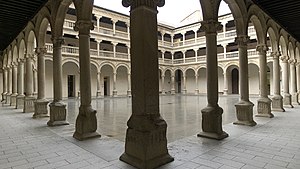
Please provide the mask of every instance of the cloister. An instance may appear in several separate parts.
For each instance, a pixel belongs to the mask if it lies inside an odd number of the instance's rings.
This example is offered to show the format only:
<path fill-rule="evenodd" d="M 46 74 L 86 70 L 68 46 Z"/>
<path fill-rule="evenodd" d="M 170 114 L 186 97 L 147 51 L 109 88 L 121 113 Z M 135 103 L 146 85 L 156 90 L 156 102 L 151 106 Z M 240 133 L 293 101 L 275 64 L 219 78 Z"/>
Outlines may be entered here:
<path fill-rule="evenodd" d="M 281 112 L 299 106 L 300 82 L 300 43 L 276 21 L 251 1 L 224 0 L 233 13 L 221 16 L 217 16 L 221 0 L 200 0 L 203 17 L 203 21 L 177 28 L 157 23 L 157 13 L 165 5 L 165 0 L 122 0 L 122 5 L 130 9 L 130 16 L 128 16 L 93 6 L 94 0 L 49 0 L 45 4 L 2 52 L 0 76 L 3 82 L 1 85 L 3 105 L 9 105 L 26 113 L 33 112 L 33 118 L 49 118 L 48 127 L 68 125 L 66 104 L 63 99 L 69 97 L 76 97 L 80 100 L 79 113 L 76 120 L 73 137 L 81 141 L 102 136 L 97 131 L 97 114 L 103 110 L 96 110 L 91 106 L 92 98 L 101 99 L 105 96 L 118 97 L 122 96 L 131 97 L 132 113 L 127 123 L 124 152 L 119 159 L 137 168 L 156 168 L 175 160 L 168 152 L 166 132 L 168 123 L 161 117 L 159 100 L 160 96 L 179 94 L 184 95 L 206 95 L 208 105 L 201 110 L 202 122 L 197 136 L 221 141 L 229 136 L 223 129 L 222 120 L 223 109 L 219 105 L 219 95 L 239 94 L 239 101 L 232 106 L 236 114 L 235 124 L 250 127 L 258 125 L 254 118 L 254 103 L 257 108 L 255 117 L 274 118 L 274 112 Z M 260 96 L 256 103 L 252 102 L 249 98 L 251 94 Z"/>

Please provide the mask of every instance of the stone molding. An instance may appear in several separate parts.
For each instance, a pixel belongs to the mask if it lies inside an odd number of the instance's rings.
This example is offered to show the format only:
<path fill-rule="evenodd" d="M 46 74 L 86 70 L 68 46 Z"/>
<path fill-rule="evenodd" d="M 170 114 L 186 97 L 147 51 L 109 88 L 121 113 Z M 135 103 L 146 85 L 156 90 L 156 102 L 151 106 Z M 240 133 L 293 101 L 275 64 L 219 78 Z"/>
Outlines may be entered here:
<path fill-rule="evenodd" d="M 124 7 L 128 7 L 131 6 L 131 9 L 134 9 L 140 6 L 145 6 L 149 7 L 153 9 L 156 9 L 157 7 L 161 7 L 165 5 L 165 0 L 122 0 L 122 4 Z"/>
<path fill-rule="evenodd" d="M 207 21 L 201 21 L 201 25 L 200 29 L 206 32 L 206 34 L 215 34 L 218 32 L 216 31 L 222 30 L 222 26 L 220 22 L 213 20 L 209 20 Z"/>
<path fill-rule="evenodd" d="M 79 34 L 88 35 L 90 34 L 90 30 L 93 30 L 94 29 L 94 25 L 92 21 L 88 20 L 78 20 L 80 21 L 76 21 L 74 28 L 75 31 L 79 31 Z"/>
<path fill-rule="evenodd" d="M 240 35 L 236 37 L 235 40 L 235 44 L 236 42 L 238 46 L 241 47 L 247 47 L 248 42 L 250 41 L 250 37 L 246 35 Z"/>
<path fill-rule="evenodd" d="M 267 45 L 265 44 L 259 44 L 256 46 L 256 50 L 261 54 L 264 54 L 265 55 L 268 50 L 269 50 Z"/>

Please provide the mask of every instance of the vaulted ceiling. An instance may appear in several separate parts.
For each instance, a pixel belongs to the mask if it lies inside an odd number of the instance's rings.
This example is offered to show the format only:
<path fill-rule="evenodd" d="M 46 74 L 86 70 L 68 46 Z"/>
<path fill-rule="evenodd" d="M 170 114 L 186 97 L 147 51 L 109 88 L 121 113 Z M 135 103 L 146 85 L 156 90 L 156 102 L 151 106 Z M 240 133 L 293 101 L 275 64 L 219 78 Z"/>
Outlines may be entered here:
<path fill-rule="evenodd" d="M 24 28 L 29 20 L 31 20 L 33 17 L 48 0 L 0 0 L 0 52 L 4 50 L 16 37 Z M 295 38 L 300 42 L 300 0 L 251 0 L 261 8 L 283 27 L 288 32 Z"/>
<path fill-rule="evenodd" d="M 44 4 L 49 0 L 0 0 L 0 51 L 3 51 L 16 37 L 19 33 L 21 31 L 22 31 L 27 24 L 36 14 Z"/>

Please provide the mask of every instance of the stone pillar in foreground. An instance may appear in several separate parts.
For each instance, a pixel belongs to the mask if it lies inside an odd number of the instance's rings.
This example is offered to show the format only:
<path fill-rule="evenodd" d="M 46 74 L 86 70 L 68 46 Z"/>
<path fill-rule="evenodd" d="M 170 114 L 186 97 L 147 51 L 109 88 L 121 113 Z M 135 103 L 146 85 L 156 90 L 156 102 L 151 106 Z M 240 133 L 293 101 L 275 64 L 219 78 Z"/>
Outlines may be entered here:
<path fill-rule="evenodd" d="M 97 120 L 96 115 L 97 111 L 92 108 L 91 103 L 91 81 L 90 46 L 90 30 L 94 28 L 93 23 L 89 20 L 78 20 L 75 25 L 75 31 L 79 31 L 79 53 L 80 75 L 80 89 L 81 93 L 80 102 L 79 113 L 76 120 L 76 125 L 75 132 L 73 135 L 74 138 L 78 140 L 85 140 L 91 138 L 98 137 L 102 136 L 97 132 Z"/>
<path fill-rule="evenodd" d="M 291 94 L 289 92 L 289 77 L 288 64 L 288 60 L 289 60 L 288 56 L 281 56 L 282 64 L 282 75 L 283 87 L 283 91 L 284 95 L 283 102 L 284 106 L 291 108 L 295 107 L 292 105 L 291 98 Z"/>
<path fill-rule="evenodd" d="M 138 168 L 143 169 L 156 168 L 174 160 L 168 153 L 166 132 L 167 130 L 167 124 L 161 116 L 159 112 L 159 81 L 157 52 L 158 50 L 157 25 L 157 6 L 164 6 L 164 0 L 122 0 L 123 5 L 127 7 L 131 6 L 130 15 L 131 58 L 132 92 L 132 114 L 127 124 L 128 126 L 126 134 L 125 151 L 119 159 Z"/>
<path fill-rule="evenodd" d="M 292 103 L 296 105 L 299 105 L 298 98 L 297 88 L 296 79 L 296 65 L 297 61 L 295 60 L 290 60 L 290 75 L 291 81 L 290 79 L 291 85 L 291 89 L 292 99 Z"/>
<path fill-rule="evenodd" d="M 7 79 L 8 74 L 7 70 L 9 70 L 5 67 L 3 67 L 3 89 L 2 98 L 1 102 L 5 102 L 6 101 L 7 89 L 7 81 L 8 77 Z"/>
<path fill-rule="evenodd" d="M 36 53 L 38 58 L 38 63 L 37 67 L 38 79 L 37 78 L 38 86 L 38 93 L 37 99 L 35 103 L 35 111 L 33 115 L 33 118 L 38 118 L 49 117 L 47 107 L 49 101 L 45 99 L 45 59 L 44 59 L 46 52 L 47 54 L 47 50 L 45 47 L 41 47 L 36 49 Z"/>
<path fill-rule="evenodd" d="M 24 90 L 24 59 L 19 59 L 18 62 L 18 83 L 17 81 L 18 85 L 17 84 L 18 88 L 18 92 L 17 99 L 16 109 L 23 109 L 24 107 L 24 97 L 25 99 Z"/>
<path fill-rule="evenodd" d="M 223 110 L 218 104 L 218 73 L 217 62 L 218 64 L 217 57 L 217 31 L 222 28 L 220 23 L 211 19 L 210 21 L 201 21 L 201 29 L 205 31 L 206 41 L 206 59 L 207 73 L 206 71 L 207 77 L 207 98 L 208 104 L 205 108 L 201 110 L 202 114 L 202 132 L 198 133 L 198 137 L 203 137 L 220 140 L 229 137 L 227 133 L 223 131 L 222 126 L 222 118 Z"/>
<path fill-rule="evenodd" d="M 26 57 L 26 86 L 25 93 L 26 93 L 24 101 L 24 105 L 23 112 L 26 113 L 30 112 L 34 112 L 34 104 L 35 98 L 33 94 L 33 68 L 32 61 L 34 57 L 34 54 L 27 54 Z"/>
<path fill-rule="evenodd" d="M 238 45 L 239 57 L 239 74 L 240 94 L 240 98 L 239 102 L 235 104 L 236 110 L 237 121 L 232 124 L 241 125 L 254 126 L 257 124 L 256 123 L 253 119 L 253 108 L 254 104 L 249 100 L 249 91 L 248 70 L 248 62 L 247 45 L 249 41 L 249 37 L 245 35 L 239 35 L 235 40 Z"/>
<path fill-rule="evenodd" d="M 49 104 L 50 110 L 50 119 L 47 123 L 48 126 L 53 126 L 66 125 L 70 124 L 66 121 L 66 104 L 62 102 L 62 50 L 62 45 L 64 41 L 63 37 L 54 37 L 52 38 L 53 46 L 53 85 L 54 97 L 53 102 Z"/>
<path fill-rule="evenodd" d="M 260 97 L 258 100 L 257 113 L 258 111 L 257 117 L 267 117 L 271 118 L 275 116 L 271 113 L 271 99 L 268 98 L 267 79 L 267 62 L 266 53 L 268 49 L 268 48 L 265 44 L 261 44 L 257 46 L 256 50 L 258 51 L 259 55 L 259 66 L 260 90 Z"/>
<path fill-rule="evenodd" d="M 16 63 L 12 63 L 12 93 L 10 102 L 10 106 L 16 106 L 17 94 L 18 96 L 17 89 L 17 70 L 18 72 L 17 68 L 17 64 Z"/>
<path fill-rule="evenodd" d="M 283 112 L 286 110 L 283 107 L 283 97 L 281 96 L 280 87 L 280 68 L 279 59 L 280 53 L 277 51 L 275 51 L 271 53 L 271 55 L 273 58 L 273 79 L 274 93 L 272 99 L 272 110 L 275 111 L 279 111 Z"/>

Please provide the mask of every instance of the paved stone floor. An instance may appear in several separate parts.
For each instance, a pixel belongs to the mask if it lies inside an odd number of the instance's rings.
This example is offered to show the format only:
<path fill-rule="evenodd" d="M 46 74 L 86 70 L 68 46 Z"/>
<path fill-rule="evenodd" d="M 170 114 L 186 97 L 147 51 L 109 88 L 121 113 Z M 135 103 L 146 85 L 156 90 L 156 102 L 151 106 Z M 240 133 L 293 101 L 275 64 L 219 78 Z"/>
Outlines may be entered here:
<path fill-rule="evenodd" d="M 161 96 L 161 111 L 168 124 L 168 146 L 170 154 L 175 158 L 175 161 L 159 168 L 161 169 L 190 169 L 194 168 L 199 169 L 208 169 L 212 168 L 227 169 L 233 169 L 237 168 L 248 169 L 262 168 L 267 169 L 278 169 L 283 168 L 300 169 L 300 106 L 296 105 L 294 109 L 287 108 L 285 112 L 273 112 L 275 116 L 273 119 L 263 118 L 254 118 L 258 125 L 254 127 L 240 126 L 236 126 L 231 123 L 235 120 L 234 104 L 239 100 L 237 96 L 220 97 L 220 105 L 224 110 L 223 118 L 224 120 L 224 130 L 231 136 L 221 141 L 217 141 L 203 138 L 199 138 L 195 136 L 201 129 L 201 115 L 200 110 L 205 106 L 206 100 L 205 96 Z M 106 98 L 104 99 L 93 100 L 93 105 L 98 111 L 99 131 L 103 136 L 99 139 L 94 139 L 80 142 L 72 138 L 74 130 L 74 123 L 78 110 L 79 101 L 77 99 L 64 101 L 68 104 L 68 120 L 72 125 L 56 127 L 46 127 L 47 118 L 41 119 L 32 119 L 32 113 L 20 113 L 23 111 L 15 109 L 4 104 L 0 105 L 0 169 L 13 168 L 23 169 L 24 168 L 37 168 L 41 169 L 58 168 L 67 169 L 82 168 L 131 169 L 132 167 L 118 160 L 119 156 L 124 152 L 124 135 L 126 127 L 126 122 L 130 114 L 131 108 L 131 100 L 127 98 Z M 257 98 L 250 98 L 256 104 Z"/>

